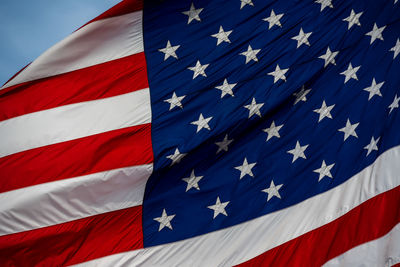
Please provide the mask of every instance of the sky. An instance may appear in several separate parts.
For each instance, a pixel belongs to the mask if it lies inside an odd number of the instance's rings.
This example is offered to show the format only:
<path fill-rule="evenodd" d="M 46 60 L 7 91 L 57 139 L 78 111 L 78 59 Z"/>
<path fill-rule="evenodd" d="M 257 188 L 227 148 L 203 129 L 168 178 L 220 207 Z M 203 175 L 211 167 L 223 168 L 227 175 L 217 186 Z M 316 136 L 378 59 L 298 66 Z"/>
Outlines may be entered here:
<path fill-rule="evenodd" d="M 122 0 L 0 0 L 0 87 L 19 70 L 32 61 L 49 48 L 70 34 L 75 30 L 90 20 Z"/>

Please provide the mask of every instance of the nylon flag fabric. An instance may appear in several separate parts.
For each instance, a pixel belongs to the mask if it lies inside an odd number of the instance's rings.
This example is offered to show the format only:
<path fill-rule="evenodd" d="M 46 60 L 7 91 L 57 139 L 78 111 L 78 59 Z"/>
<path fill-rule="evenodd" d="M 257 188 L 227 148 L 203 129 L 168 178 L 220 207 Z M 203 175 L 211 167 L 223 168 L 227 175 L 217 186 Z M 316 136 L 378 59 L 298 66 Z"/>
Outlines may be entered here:
<path fill-rule="evenodd" d="M 352 0 L 229 0 L 186 0 L 152 1 L 125 0 L 91 21 L 51 48 L 8 81 L 0 91 L 0 266 L 295 266 L 394 266 L 400 262 L 400 1 Z"/>

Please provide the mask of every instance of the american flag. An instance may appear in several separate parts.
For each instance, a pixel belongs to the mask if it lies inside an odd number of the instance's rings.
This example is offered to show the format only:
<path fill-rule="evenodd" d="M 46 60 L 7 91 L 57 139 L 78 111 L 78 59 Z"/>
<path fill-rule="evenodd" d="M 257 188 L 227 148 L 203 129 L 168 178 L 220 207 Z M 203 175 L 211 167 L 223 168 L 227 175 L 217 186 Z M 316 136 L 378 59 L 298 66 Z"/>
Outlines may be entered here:
<path fill-rule="evenodd" d="M 0 91 L 0 266 L 56 266 L 65 265 L 106 266 L 390 266 L 400 263 L 400 0 L 283 0 L 184 0 L 154 1 L 125 0 L 91 21 L 51 48 L 8 81 Z"/>

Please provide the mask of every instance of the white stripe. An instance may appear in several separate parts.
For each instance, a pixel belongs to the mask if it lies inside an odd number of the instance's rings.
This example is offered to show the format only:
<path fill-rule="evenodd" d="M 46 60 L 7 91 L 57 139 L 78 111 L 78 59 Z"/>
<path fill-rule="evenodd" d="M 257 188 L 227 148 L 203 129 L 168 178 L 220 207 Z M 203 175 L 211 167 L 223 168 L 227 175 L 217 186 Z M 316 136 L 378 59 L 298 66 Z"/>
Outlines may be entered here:
<path fill-rule="evenodd" d="M 142 204 L 146 182 L 152 171 L 152 164 L 123 168 L 47 183 L 7 192 L 0 194 L 0 236 L 44 227 L 116 210 L 137 206 Z"/>
<path fill-rule="evenodd" d="M 33 62 L 29 66 L 3 87 L 4 88 L 20 83 L 37 79 L 56 75 L 91 66 L 130 55 L 138 53 L 143 51 L 142 18 L 142 10 L 128 14 L 96 21 L 91 23 L 78 30 L 46 51 Z"/>
<path fill-rule="evenodd" d="M 232 266 L 249 260 L 273 248 L 334 220 L 365 201 L 379 194 L 394 188 L 400 184 L 400 146 L 384 153 L 370 166 L 344 183 L 333 189 L 311 198 L 296 205 L 232 227 L 200 236 L 185 240 L 129 252 L 117 254 L 93 260 L 82 265 L 86 266 L 215 266 Z"/>
<path fill-rule="evenodd" d="M 322 266 L 326 267 L 347 266 L 360 266 L 367 267 L 386 266 L 388 267 L 400 263 L 400 224 L 397 224 L 389 233 L 384 236 L 380 238 L 356 247 L 337 257 L 331 260 Z"/>
<path fill-rule="evenodd" d="M 32 113 L 17 117 L 0 122 L 0 136 L 2 137 L 0 142 L 0 157 L 34 148 L 71 140 L 108 131 L 151 122 L 151 113 L 149 89 L 143 89 L 138 91 L 112 97 L 62 106 L 55 108 Z"/>

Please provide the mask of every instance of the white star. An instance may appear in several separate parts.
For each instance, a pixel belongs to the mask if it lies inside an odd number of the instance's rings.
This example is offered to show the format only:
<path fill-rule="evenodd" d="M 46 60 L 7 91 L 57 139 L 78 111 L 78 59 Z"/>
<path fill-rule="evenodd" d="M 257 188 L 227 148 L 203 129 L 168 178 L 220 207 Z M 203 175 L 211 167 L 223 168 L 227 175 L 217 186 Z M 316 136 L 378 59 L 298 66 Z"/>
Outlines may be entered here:
<path fill-rule="evenodd" d="M 335 57 L 336 57 L 339 52 L 338 51 L 332 52 L 328 46 L 326 53 L 323 55 L 319 56 L 319 58 L 324 60 L 325 62 L 324 67 L 326 67 L 330 64 L 336 65 Z"/>
<path fill-rule="evenodd" d="M 321 8 L 320 11 L 322 12 L 326 7 L 333 8 L 332 1 L 330 0 L 315 0 L 315 3 L 321 4 Z"/>
<path fill-rule="evenodd" d="M 377 144 L 379 141 L 380 137 L 379 137 L 375 140 L 373 136 L 372 137 L 370 143 L 366 146 L 363 148 L 367 150 L 367 152 L 366 156 L 367 156 L 374 150 L 378 150 Z"/>
<path fill-rule="evenodd" d="M 302 101 L 305 102 L 307 101 L 307 96 L 306 98 L 307 94 L 312 90 L 310 89 L 305 89 L 305 88 L 304 84 L 299 92 L 296 92 L 292 95 L 296 97 L 294 104 L 295 106 L 298 102 Z"/>
<path fill-rule="evenodd" d="M 169 110 L 171 110 L 175 107 L 183 108 L 181 101 L 187 96 L 185 95 L 178 97 L 175 92 L 173 92 L 172 97 L 168 99 L 164 100 L 164 102 L 166 102 L 170 104 Z"/>
<path fill-rule="evenodd" d="M 224 31 L 223 27 L 221 26 L 220 25 L 219 32 L 210 36 L 217 38 L 217 47 L 220 43 L 224 42 L 231 43 L 230 39 L 229 41 L 229 36 L 232 32 L 232 30 L 228 31 Z"/>
<path fill-rule="evenodd" d="M 192 125 L 197 125 L 197 131 L 195 132 L 199 132 L 199 131 L 204 128 L 208 130 L 211 130 L 209 125 L 208 124 L 209 122 L 213 117 L 204 118 L 202 113 L 200 113 L 199 117 L 200 118 L 196 121 L 191 122 Z"/>
<path fill-rule="evenodd" d="M 382 95 L 380 91 L 380 89 L 383 85 L 386 82 L 382 82 L 378 84 L 376 84 L 375 78 L 373 78 L 371 86 L 368 87 L 363 89 L 364 90 L 368 92 L 369 92 L 368 102 L 374 95 L 377 95 L 382 97 Z"/>
<path fill-rule="evenodd" d="M 275 196 L 276 197 L 280 199 L 281 199 L 281 197 L 279 193 L 280 188 L 284 185 L 283 184 L 277 185 L 274 184 L 273 179 L 270 184 L 270 187 L 263 190 L 261 191 L 268 194 L 267 201 L 268 202 L 271 198 Z"/>
<path fill-rule="evenodd" d="M 353 25 L 361 26 L 359 19 L 363 13 L 364 12 L 356 13 L 352 8 L 350 15 L 344 19 L 342 20 L 348 22 L 348 30 L 350 30 Z"/>
<path fill-rule="evenodd" d="M 266 141 L 270 140 L 273 136 L 274 137 L 280 138 L 279 130 L 284 126 L 284 124 L 277 126 L 276 126 L 274 121 L 273 120 L 269 128 L 264 129 L 262 130 L 268 134 Z"/>
<path fill-rule="evenodd" d="M 228 135 L 226 134 L 223 140 L 219 142 L 214 143 L 218 146 L 217 154 L 222 151 L 228 151 L 228 147 L 233 141 L 233 139 L 228 139 Z"/>
<path fill-rule="evenodd" d="M 397 94 L 396 94 L 394 99 L 392 103 L 390 104 L 388 108 L 390 108 L 389 115 L 395 108 L 399 108 L 399 105 L 400 97 L 397 97 Z"/>
<path fill-rule="evenodd" d="M 271 72 L 268 73 L 268 75 L 274 76 L 274 83 L 275 83 L 281 79 L 282 80 L 286 82 L 286 77 L 285 75 L 289 68 L 285 69 L 280 69 L 279 64 L 276 65 L 275 71 Z"/>
<path fill-rule="evenodd" d="M 348 119 L 347 118 L 346 126 L 338 130 L 344 133 L 344 142 L 349 136 L 353 136 L 357 138 L 358 138 L 358 136 L 355 130 L 359 124 L 360 123 L 351 124 L 350 120 Z"/>
<path fill-rule="evenodd" d="M 201 76 L 207 77 L 206 72 L 205 74 L 205 69 L 210 65 L 208 64 L 201 65 L 200 61 L 198 60 L 197 59 L 196 65 L 192 67 L 188 67 L 188 69 L 194 72 L 193 74 L 193 78 L 191 79 L 195 79 L 198 75 L 203 75 Z"/>
<path fill-rule="evenodd" d="M 241 166 L 233 167 L 236 169 L 240 171 L 240 179 L 241 179 L 246 175 L 250 175 L 248 176 L 254 177 L 254 174 L 252 172 L 252 168 L 257 164 L 256 162 L 248 164 L 247 158 L 245 158 L 242 165 Z"/>
<path fill-rule="evenodd" d="M 159 230 L 157 231 L 161 231 L 164 227 L 166 227 L 172 230 L 173 229 L 171 223 L 170 223 L 175 216 L 176 214 L 171 215 L 167 215 L 166 211 L 164 208 L 161 217 L 154 218 L 153 220 L 154 220 L 160 223 Z"/>
<path fill-rule="evenodd" d="M 234 96 L 232 89 L 236 86 L 237 83 L 229 84 L 227 80 L 228 79 L 224 79 L 224 81 L 222 85 L 214 87 L 217 88 L 215 89 L 221 90 L 221 98 L 228 94 L 232 96 Z"/>
<path fill-rule="evenodd" d="M 302 44 L 306 44 L 306 45 L 310 46 L 308 39 L 312 33 L 313 32 L 305 33 L 304 32 L 302 28 L 301 28 L 298 35 L 291 38 L 292 39 L 297 41 L 297 48 L 299 48 Z"/>
<path fill-rule="evenodd" d="M 346 83 L 351 79 L 359 80 L 356 74 L 358 70 L 359 70 L 361 66 L 360 66 L 353 68 L 351 63 L 350 63 L 347 70 L 344 71 L 339 74 L 345 75 L 345 79 L 344 83 Z"/>
<path fill-rule="evenodd" d="M 319 169 L 313 170 L 313 172 L 318 173 L 319 173 L 319 177 L 318 182 L 324 178 L 326 176 L 330 178 L 333 178 L 331 173 L 330 170 L 334 167 L 335 163 L 334 163 L 330 165 L 326 165 L 325 161 L 323 159 L 321 167 Z"/>
<path fill-rule="evenodd" d="M 258 62 L 257 54 L 259 53 L 261 49 L 257 49 L 253 50 L 251 46 L 249 44 L 247 51 L 241 53 L 238 55 L 242 55 L 246 57 L 246 64 L 252 60 L 255 60 L 253 61 Z"/>
<path fill-rule="evenodd" d="M 173 46 L 172 47 L 170 42 L 168 39 L 166 47 L 158 50 L 159 51 L 165 54 L 164 57 L 164 61 L 166 61 L 169 57 L 173 57 L 177 59 L 178 59 L 178 56 L 176 54 L 176 50 L 181 46 L 179 45 Z"/>
<path fill-rule="evenodd" d="M 290 150 L 286 152 L 293 155 L 292 163 L 294 162 L 300 157 L 304 159 L 306 159 L 306 157 L 304 153 L 307 148 L 310 145 L 307 145 L 301 146 L 299 142 L 297 140 L 295 148 L 291 150 Z"/>
<path fill-rule="evenodd" d="M 249 110 L 249 114 L 248 118 L 250 118 L 255 114 L 261 117 L 260 108 L 265 104 L 263 103 L 257 104 L 255 98 L 253 97 L 251 104 L 247 105 L 246 105 L 243 107 Z"/>
<path fill-rule="evenodd" d="M 186 192 L 192 188 L 194 188 L 198 190 L 200 190 L 198 183 L 203 177 L 204 176 L 196 176 L 194 172 L 194 170 L 191 171 L 190 177 L 181 179 L 187 183 Z"/>
<path fill-rule="evenodd" d="M 387 27 L 385 26 L 378 28 L 375 22 L 373 28 L 370 32 L 364 34 L 371 37 L 370 44 L 371 44 L 377 39 L 384 40 L 382 34 L 383 30 Z"/>
<path fill-rule="evenodd" d="M 253 5 L 252 0 L 239 0 L 241 1 L 241 5 L 240 9 L 241 9 L 245 6 L 247 5 L 254 6 L 254 3 Z"/>
<path fill-rule="evenodd" d="M 331 105 L 332 106 L 327 106 L 325 102 L 325 101 L 322 102 L 321 108 L 313 110 L 314 112 L 319 113 L 319 118 L 318 122 L 319 122 L 326 117 L 332 119 L 331 113 L 330 113 L 333 108 L 334 108 L 335 104 Z"/>
<path fill-rule="evenodd" d="M 280 20 L 284 15 L 284 13 L 283 13 L 276 15 L 273 9 L 272 9 L 269 17 L 263 18 L 263 21 L 265 21 L 269 22 L 269 29 L 270 29 L 275 25 L 282 27 L 281 22 L 280 24 Z"/>
<path fill-rule="evenodd" d="M 227 214 L 225 210 L 226 206 L 228 205 L 230 201 L 224 202 L 222 204 L 219 197 L 217 197 L 216 203 L 207 207 L 208 208 L 215 211 L 214 212 L 213 219 L 215 219 L 219 214 L 223 214 L 223 215 L 227 216 Z"/>
<path fill-rule="evenodd" d="M 202 12 L 203 8 L 196 9 L 193 3 L 192 2 L 190 9 L 190 10 L 182 12 L 183 14 L 188 16 L 188 20 L 187 24 L 190 24 L 193 20 L 200 21 L 201 21 L 200 17 L 199 16 L 200 12 Z"/>
<path fill-rule="evenodd" d="M 393 59 L 395 59 L 397 57 L 400 52 L 400 39 L 397 39 L 396 45 L 389 50 L 390 51 L 394 52 Z"/>
<path fill-rule="evenodd" d="M 170 165 L 171 166 L 177 163 L 180 163 L 181 159 L 188 154 L 186 153 L 180 153 L 179 149 L 177 147 L 174 152 L 175 153 L 167 156 L 165 157 L 172 160 L 172 161 Z"/>

